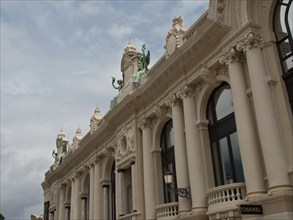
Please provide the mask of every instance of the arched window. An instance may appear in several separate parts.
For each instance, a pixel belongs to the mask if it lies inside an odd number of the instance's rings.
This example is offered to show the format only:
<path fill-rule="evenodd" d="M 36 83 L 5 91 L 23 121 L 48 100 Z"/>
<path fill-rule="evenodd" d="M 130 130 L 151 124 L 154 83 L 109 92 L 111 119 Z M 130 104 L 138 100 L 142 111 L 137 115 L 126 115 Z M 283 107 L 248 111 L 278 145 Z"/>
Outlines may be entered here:
<path fill-rule="evenodd" d="M 278 0 L 275 8 L 273 25 L 274 31 L 276 38 L 276 42 L 283 71 L 283 78 L 286 85 L 292 112 L 293 112 L 293 40 L 292 36 L 293 28 L 293 5 L 292 0 Z"/>
<path fill-rule="evenodd" d="M 178 201 L 178 195 L 173 192 L 171 192 L 171 189 L 177 189 L 177 185 L 176 176 L 174 148 L 173 127 L 172 120 L 169 120 L 165 125 L 162 132 L 161 137 L 161 147 L 162 151 L 161 152 L 162 162 L 162 166 L 163 176 L 168 172 L 172 173 L 173 175 L 173 179 L 172 184 L 166 184 L 165 182 L 163 183 L 164 187 L 164 197 L 165 203 L 176 202 Z"/>
<path fill-rule="evenodd" d="M 237 135 L 235 119 L 234 115 L 234 111 L 232 103 L 231 90 L 229 85 L 224 82 L 221 86 L 214 90 L 210 98 L 208 105 L 207 113 L 209 122 L 209 135 L 210 139 L 213 164 L 214 175 L 215 181 L 216 186 L 223 185 L 231 183 L 240 182 L 244 182 L 244 178 L 242 165 Z"/>

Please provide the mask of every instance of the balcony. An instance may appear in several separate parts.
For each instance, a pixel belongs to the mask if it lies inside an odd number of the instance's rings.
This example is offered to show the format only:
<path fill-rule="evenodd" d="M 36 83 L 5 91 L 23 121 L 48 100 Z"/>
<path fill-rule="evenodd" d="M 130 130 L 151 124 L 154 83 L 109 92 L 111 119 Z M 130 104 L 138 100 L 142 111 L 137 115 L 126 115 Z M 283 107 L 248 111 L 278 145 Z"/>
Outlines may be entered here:
<path fill-rule="evenodd" d="M 161 219 L 175 219 L 177 217 L 178 213 L 178 202 L 173 202 L 175 203 L 170 203 L 164 204 L 157 206 L 156 211 L 156 216 L 158 220 Z"/>
<path fill-rule="evenodd" d="M 245 198 L 246 194 L 246 187 L 245 183 L 234 183 L 230 184 L 217 187 L 210 189 L 206 192 L 206 196 L 208 201 L 208 210 L 207 214 L 212 215 L 218 213 L 230 212 L 238 209 L 237 205 L 241 203 L 242 203 Z"/>

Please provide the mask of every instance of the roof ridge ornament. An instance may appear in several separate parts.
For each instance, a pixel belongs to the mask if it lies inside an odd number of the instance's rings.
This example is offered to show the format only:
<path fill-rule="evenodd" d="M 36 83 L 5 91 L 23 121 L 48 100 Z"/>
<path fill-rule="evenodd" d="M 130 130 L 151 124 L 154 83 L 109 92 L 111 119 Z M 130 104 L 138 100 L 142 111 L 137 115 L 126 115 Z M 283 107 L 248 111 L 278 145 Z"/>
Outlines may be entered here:
<path fill-rule="evenodd" d="M 168 33 L 166 37 L 166 43 L 164 47 L 166 51 L 166 58 L 167 58 L 178 48 L 183 44 L 183 40 L 182 39 L 183 35 L 186 31 L 183 27 L 183 20 L 181 16 L 175 16 L 174 15 L 172 28 L 168 31 Z"/>

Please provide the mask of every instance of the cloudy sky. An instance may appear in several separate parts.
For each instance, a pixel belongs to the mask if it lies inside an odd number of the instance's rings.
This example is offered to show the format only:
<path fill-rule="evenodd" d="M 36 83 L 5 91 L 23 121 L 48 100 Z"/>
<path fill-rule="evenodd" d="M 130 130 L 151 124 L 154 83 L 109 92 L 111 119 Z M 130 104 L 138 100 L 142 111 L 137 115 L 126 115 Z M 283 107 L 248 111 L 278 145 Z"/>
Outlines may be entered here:
<path fill-rule="evenodd" d="M 97 105 L 101 108 L 102 113 L 106 114 L 109 109 L 110 101 L 118 92 L 111 85 L 111 77 L 121 78 L 120 65 L 123 50 L 130 38 L 135 47 L 139 50 L 144 42 L 151 52 L 151 66 L 164 54 L 165 37 L 172 24 L 172 20 L 175 15 L 181 15 L 184 20 L 184 27 L 189 28 L 208 7 L 208 0 L 178 0 L 124 1 L 120 0 L 112 1 L 50 1 L 0 0 L 1 8 L 1 147 L 1 190 L 0 198 L 1 202 L 0 211 L 7 219 L 29 219 L 31 214 L 39 214 L 43 212 L 43 195 L 41 184 L 44 179 L 44 174 L 53 163 L 52 152 L 55 147 L 56 134 L 62 129 L 72 139 L 78 126 L 82 129 L 83 134 L 88 133 L 90 119 Z"/>

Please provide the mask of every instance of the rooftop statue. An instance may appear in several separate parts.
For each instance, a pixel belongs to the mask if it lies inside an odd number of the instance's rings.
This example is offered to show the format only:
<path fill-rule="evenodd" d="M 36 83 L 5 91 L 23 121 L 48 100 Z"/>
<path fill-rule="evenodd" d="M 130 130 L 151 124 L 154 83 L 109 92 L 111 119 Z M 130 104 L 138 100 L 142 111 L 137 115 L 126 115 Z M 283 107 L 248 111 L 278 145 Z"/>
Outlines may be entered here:
<path fill-rule="evenodd" d="M 61 164 L 63 159 L 66 155 L 67 153 L 67 147 L 68 141 L 65 134 L 64 134 L 62 130 L 61 130 L 59 134 L 57 136 L 56 142 L 57 152 L 54 151 L 56 150 L 53 150 L 52 155 L 55 160 L 55 161 L 54 165 L 59 165 Z"/>
<path fill-rule="evenodd" d="M 145 44 L 143 44 L 142 47 L 142 53 L 138 53 L 138 71 L 132 75 L 132 81 L 137 84 L 139 84 L 139 81 L 142 75 L 144 75 L 148 70 L 148 66 L 150 62 L 150 52 L 148 49 L 147 54 L 145 54 L 146 48 Z"/>
<path fill-rule="evenodd" d="M 115 77 L 112 77 L 112 84 L 113 88 L 118 89 L 118 91 L 121 91 L 122 87 L 123 89 L 124 83 L 124 79 L 117 80 L 117 82 L 118 86 L 115 86 L 115 81 L 116 81 Z"/>

